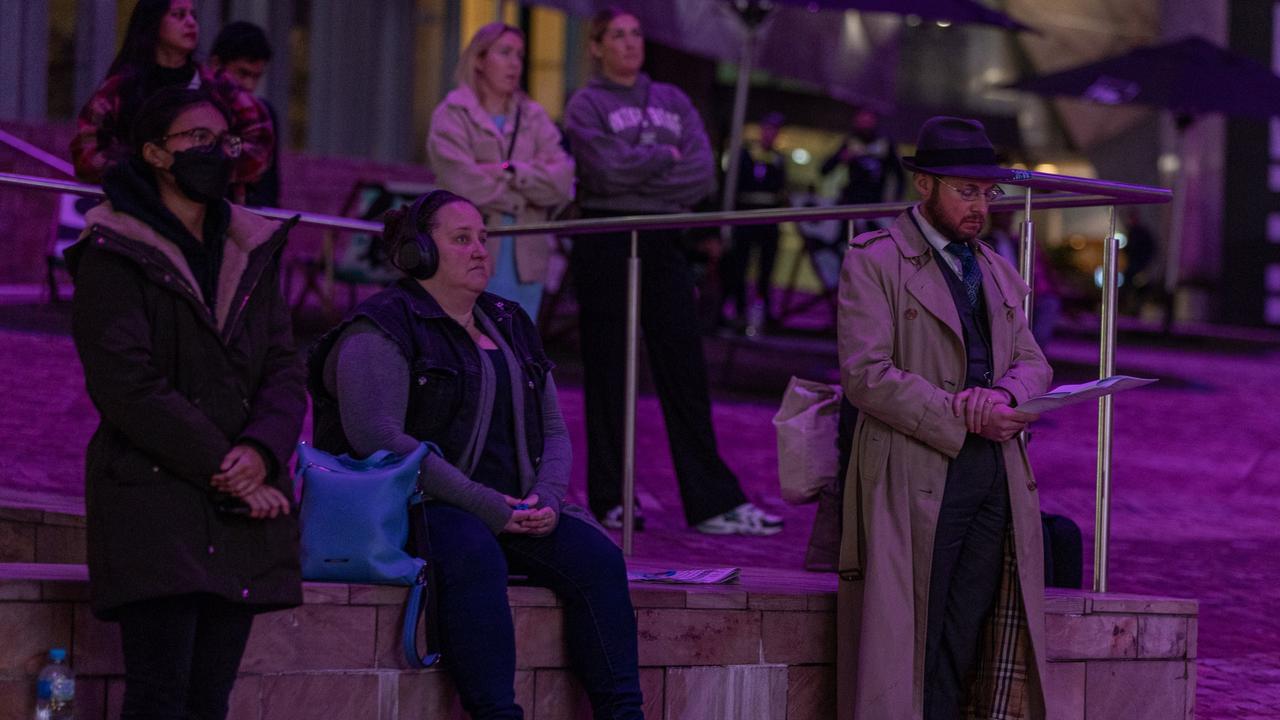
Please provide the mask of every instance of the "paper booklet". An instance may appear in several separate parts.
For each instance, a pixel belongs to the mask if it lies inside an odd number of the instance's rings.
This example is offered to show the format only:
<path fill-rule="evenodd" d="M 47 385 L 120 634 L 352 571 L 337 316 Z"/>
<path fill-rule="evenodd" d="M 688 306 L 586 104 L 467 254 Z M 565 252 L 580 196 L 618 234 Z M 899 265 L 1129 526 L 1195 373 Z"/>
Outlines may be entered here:
<path fill-rule="evenodd" d="M 729 584 L 738 582 L 740 568 L 705 568 L 701 569 L 669 570 L 653 572 L 648 572 L 629 570 L 627 574 L 629 581 L 638 582 L 672 583 L 677 584 Z"/>
<path fill-rule="evenodd" d="M 1106 396 L 1118 392 L 1143 386 L 1156 382 L 1156 380 L 1119 375 L 1114 375 L 1107 378 L 1079 384 L 1060 386 L 1046 393 L 1027 400 L 1019 404 L 1015 409 L 1022 412 L 1037 414 L 1052 410 L 1086 400 Z"/>

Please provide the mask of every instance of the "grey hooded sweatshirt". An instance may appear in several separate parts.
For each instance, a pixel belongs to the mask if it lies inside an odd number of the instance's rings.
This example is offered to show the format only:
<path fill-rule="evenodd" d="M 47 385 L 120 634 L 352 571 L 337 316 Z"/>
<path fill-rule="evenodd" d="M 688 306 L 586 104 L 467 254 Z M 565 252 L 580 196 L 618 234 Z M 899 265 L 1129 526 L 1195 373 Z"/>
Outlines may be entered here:
<path fill-rule="evenodd" d="M 565 124 L 579 179 L 577 201 L 583 209 L 611 212 L 661 213 L 686 211 L 716 191 L 714 162 L 703 122 L 687 96 L 675 86 L 653 81 L 642 72 L 630 88 L 598 76 L 573 95 L 565 110 Z M 676 160 L 667 145 L 679 149 L 680 159 Z"/>

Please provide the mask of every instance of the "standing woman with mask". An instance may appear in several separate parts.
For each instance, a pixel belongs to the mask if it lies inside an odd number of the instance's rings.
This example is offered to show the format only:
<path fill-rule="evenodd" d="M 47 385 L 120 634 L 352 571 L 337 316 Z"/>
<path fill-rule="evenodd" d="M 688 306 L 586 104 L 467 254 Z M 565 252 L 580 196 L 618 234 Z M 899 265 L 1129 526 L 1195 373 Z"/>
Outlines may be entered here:
<path fill-rule="evenodd" d="M 74 281 L 73 336 L 100 422 L 86 452 L 85 484 L 91 605 L 97 618 L 119 623 L 125 670 L 124 718 L 223 718 L 255 614 L 301 603 L 297 524 L 290 511 L 293 492 L 287 466 L 306 408 L 303 374 L 293 343 L 288 306 L 280 293 L 280 258 L 289 225 L 263 218 L 224 201 L 232 164 L 243 148 L 240 139 L 228 131 L 227 115 L 205 91 L 174 87 L 160 90 L 140 107 L 131 137 L 137 153 L 109 169 L 102 185 L 108 201 L 86 213 L 87 232 L 66 254 Z"/>
<path fill-rule="evenodd" d="M 143 102 L 156 91 L 168 87 L 202 88 L 229 111 L 231 131 L 242 140 L 241 152 L 232 165 L 233 198 L 242 199 L 243 184 L 258 179 L 270 165 L 276 136 L 268 112 L 258 100 L 193 59 L 199 40 L 199 27 L 192 0 L 139 0 L 131 14 L 124 41 L 104 80 L 80 112 L 70 150 L 77 178 L 85 182 L 101 183 L 108 168 L 137 153 L 129 141 L 130 130 Z"/>
<path fill-rule="evenodd" d="M 652 81 L 642 70 L 645 40 L 638 19 L 612 7 L 597 14 L 590 24 L 590 53 L 600 73 L 571 99 L 566 109 L 566 129 L 578 169 L 580 206 L 587 217 L 685 212 L 715 191 L 715 167 L 703 123 L 688 97 L 675 86 Z M 696 304 L 692 274 L 675 230 L 642 232 L 639 244 L 642 271 L 640 320 L 666 427 L 687 523 L 707 534 L 770 535 L 782 530 L 782 519 L 749 504 L 736 478 L 719 455 L 712 425 L 706 366 L 695 310 Z M 571 265 L 578 298 L 588 437 L 588 486 L 591 508 L 606 527 L 621 528 L 626 295 L 626 264 L 629 251 L 629 232 L 584 237 L 574 243 Z"/>
<path fill-rule="evenodd" d="M 441 187 L 471 199 L 481 210 L 488 226 L 546 221 L 551 211 L 573 199 L 574 164 L 562 147 L 560 133 L 544 109 L 520 90 L 525 54 L 524 34 L 519 28 L 502 23 L 491 23 L 479 29 L 463 52 L 457 70 L 457 87 L 446 96 L 433 114 L 427 145 L 429 162 Z M 517 302 L 536 320 L 550 255 L 550 238 L 542 235 L 490 238 L 489 247 L 493 269 L 489 290 Z"/>

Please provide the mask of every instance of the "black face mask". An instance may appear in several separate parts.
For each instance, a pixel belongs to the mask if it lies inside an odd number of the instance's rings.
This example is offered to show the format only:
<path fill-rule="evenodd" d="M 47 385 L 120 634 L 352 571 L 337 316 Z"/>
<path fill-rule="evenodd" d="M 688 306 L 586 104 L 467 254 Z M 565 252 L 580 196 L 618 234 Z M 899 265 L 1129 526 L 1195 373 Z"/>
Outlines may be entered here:
<path fill-rule="evenodd" d="M 173 162 L 169 169 L 173 175 L 179 188 L 187 197 L 196 202 L 209 203 L 223 199 L 227 194 L 231 179 L 232 159 L 228 157 L 219 145 L 215 144 L 211 147 L 182 150 L 173 153 Z"/>

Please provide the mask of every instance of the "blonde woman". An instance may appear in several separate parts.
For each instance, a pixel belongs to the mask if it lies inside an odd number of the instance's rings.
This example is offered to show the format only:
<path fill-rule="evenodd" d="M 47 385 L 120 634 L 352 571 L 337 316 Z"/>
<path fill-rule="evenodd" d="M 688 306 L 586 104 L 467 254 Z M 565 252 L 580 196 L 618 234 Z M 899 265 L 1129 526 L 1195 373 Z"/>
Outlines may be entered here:
<path fill-rule="evenodd" d="M 456 75 L 457 85 L 434 111 L 427 143 L 428 160 L 440 186 L 472 200 L 483 214 L 488 226 L 545 221 L 551 210 L 573 199 L 574 164 L 562 147 L 560 133 L 544 109 L 520 91 L 525 55 L 525 36 L 519 28 L 501 23 L 492 23 L 478 29 L 461 56 Z M 492 268 L 489 291 L 519 303 L 531 317 L 537 318 L 550 250 L 548 236 L 522 236 L 489 238 Z"/>

